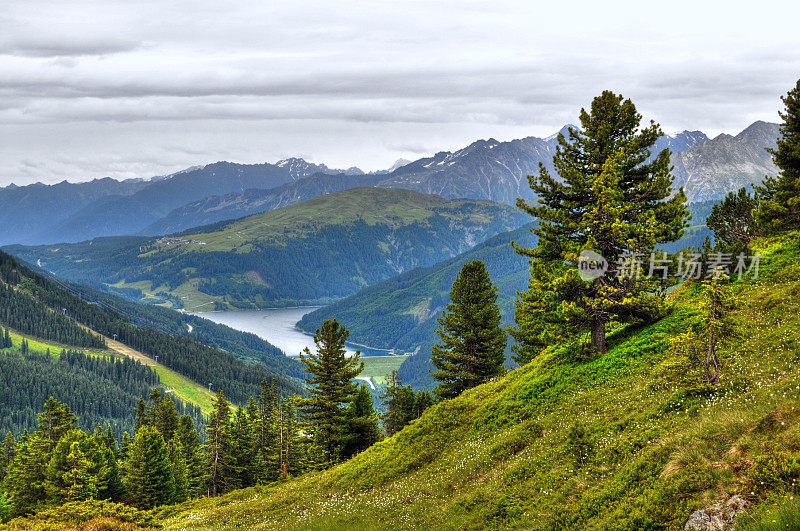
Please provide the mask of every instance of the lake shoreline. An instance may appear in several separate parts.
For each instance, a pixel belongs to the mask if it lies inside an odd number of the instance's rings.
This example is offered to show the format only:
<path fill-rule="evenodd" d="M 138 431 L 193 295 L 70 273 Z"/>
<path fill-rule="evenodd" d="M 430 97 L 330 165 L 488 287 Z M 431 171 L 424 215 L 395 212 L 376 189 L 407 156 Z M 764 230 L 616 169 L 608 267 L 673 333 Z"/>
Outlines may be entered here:
<path fill-rule="evenodd" d="M 223 310 L 200 312 L 195 312 L 191 314 L 248 333 L 253 333 L 281 350 L 286 357 L 297 358 L 305 348 L 314 349 L 313 333 L 305 330 L 297 325 L 303 316 L 321 307 L 319 306 L 304 305 L 269 309 L 237 310 L 233 311 Z M 356 351 L 361 351 L 361 357 L 378 357 L 397 356 L 396 350 L 376 347 L 348 341 L 345 345 L 349 355 L 353 355 Z"/>

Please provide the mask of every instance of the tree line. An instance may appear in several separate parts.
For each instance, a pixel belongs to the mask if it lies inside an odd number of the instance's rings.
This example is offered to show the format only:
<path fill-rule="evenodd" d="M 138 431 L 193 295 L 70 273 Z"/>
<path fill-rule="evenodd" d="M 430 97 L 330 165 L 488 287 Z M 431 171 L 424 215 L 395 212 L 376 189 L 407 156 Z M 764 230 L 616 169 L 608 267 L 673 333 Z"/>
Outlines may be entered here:
<path fill-rule="evenodd" d="M 92 432 L 81 429 L 71 407 L 53 398 L 48 398 L 31 431 L 25 431 L 17 438 L 9 432 L 0 451 L 0 514 L 9 517 L 27 514 L 67 502 L 92 498 L 120 501 L 144 508 L 177 503 L 193 497 L 219 495 L 235 489 L 274 482 L 341 462 L 362 452 L 384 436 L 368 388 L 353 381 L 363 367 L 359 354 L 347 358 L 344 345 L 349 332 L 335 320 L 327 321 L 315 334 L 316 352 L 306 349 L 302 358 L 308 370 L 309 396 L 283 396 L 276 382 L 261 381 L 259 394 L 234 407 L 221 390 L 216 393 L 213 410 L 205 421 L 202 437 L 192 416 L 181 415 L 174 399 L 157 387 L 139 398 L 129 412 L 134 418 L 132 430 L 123 432 L 120 445 L 113 429 L 100 421 Z M 402 393 L 388 397 L 389 410 L 407 409 L 406 417 L 386 419 L 390 435 L 415 418 L 432 402 L 430 395 L 411 393 L 413 408 L 403 402 Z M 77 353 L 64 353 L 64 363 L 70 366 L 95 362 Z M 130 388 L 138 390 L 156 380 L 129 381 Z M 120 371 L 115 364 L 98 370 Z"/>
<path fill-rule="evenodd" d="M 24 433 L 35 429 L 40 406 L 48 397 L 57 396 L 79 415 L 81 426 L 87 429 L 99 425 L 111 427 L 119 438 L 124 431 L 132 432 L 135 427 L 135 408 L 139 398 L 148 394 L 153 387 L 160 386 L 158 375 L 148 367 L 130 358 L 111 358 L 88 355 L 80 351 L 65 349 L 58 352 L 35 352 L 25 348 L 26 342 L 22 339 L 14 348 L 0 351 L 0 435 L 9 432 L 18 437 Z M 196 423 L 202 424 L 202 415 L 199 409 L 192 405 L 177 401 L 178 410 L 191 416 Z"/>
<path fill-rule="evenodd" d="M 235 402 L 245 402 L 249 396 L 257 394 L 262 379 L 275 380 L 280 391 L 288 396 L 302 391 L 301 386 L 292 379 L 272 371 L 261 364 L 246 364 L 229 353 L 186 336 L 162 332 L 153 328 L 141 328 L 111 309 L 88 303 L 47 278 L 20 265 L 10 256 L 0 251 L 0 316 L 0 322 L 19 331 L 74 346 L 105 348 L 105 342 L 81 327 L 79 323 L 107 337 L 115 339 L 151 357 L 158 356 L 158 361 L 169 368 L 203 385 L 211 383 L 215 388 L 224 389 Z"/>

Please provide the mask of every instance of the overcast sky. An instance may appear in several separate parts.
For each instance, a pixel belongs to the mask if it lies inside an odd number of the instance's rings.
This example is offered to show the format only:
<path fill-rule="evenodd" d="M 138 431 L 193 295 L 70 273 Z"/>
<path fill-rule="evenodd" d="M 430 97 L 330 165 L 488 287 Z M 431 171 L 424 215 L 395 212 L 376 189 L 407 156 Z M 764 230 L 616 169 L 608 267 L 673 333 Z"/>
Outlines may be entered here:
<path fill-rule="evenodd" d="M 3 0 L 0 15 L 0 184 L 88 180 L 97 177 L 149 177 L 212 161 L 271 162 L 293 155 L 334 167 L 388 168 L 399 157 L 412 159 L 439 151 L 457 149 L 479 138 L 509 139 L 532 135 L 544 136 L 577 119 L 578 110 L 605 88 L 632 98 L 646 118 L 658 120 L 666 130 L 700 129 L 709 134 L 735 133 L 757 119 L 778 121 L 779 99 L 800 78 L 800 9 L 795 2 L 763 0 L 743 8 L 736 2 L 585 2 L 419 1 L 312 2 L 240 1 L 17 1 Z"/>

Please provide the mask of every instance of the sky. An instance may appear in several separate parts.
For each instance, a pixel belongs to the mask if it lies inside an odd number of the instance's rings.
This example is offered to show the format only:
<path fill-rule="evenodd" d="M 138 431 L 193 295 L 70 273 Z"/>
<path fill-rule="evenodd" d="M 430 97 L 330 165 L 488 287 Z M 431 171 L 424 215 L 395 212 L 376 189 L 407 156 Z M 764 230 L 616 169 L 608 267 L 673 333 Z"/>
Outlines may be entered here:
<path fill-rule="evenodd" d="M 390 167 L 397 158 L 414 159 L 443 150 L 455 150 L 481 138 L 509 139 L 552 134 L 566 123 L 575 123 L 580 109 L 606 88 L 631 98 L 645 118 L 657 120 L 665 131 L 701 130 L 710 135 L 738 132 L 756 120 L 778 121 L 783 96 L 800 78 L 800 3 L 765 0 L 755 3 L 692 1 L 653 2 L 415 1 L 182 1 L 0 1 L 0 185 L 89 180 L 108 176 L 119 179 L 169 174 L 187 167 L 222 160 L 246 163 L 271 162 L 294 155 L 335 168 L 358 166 L 367 171 Z"/>

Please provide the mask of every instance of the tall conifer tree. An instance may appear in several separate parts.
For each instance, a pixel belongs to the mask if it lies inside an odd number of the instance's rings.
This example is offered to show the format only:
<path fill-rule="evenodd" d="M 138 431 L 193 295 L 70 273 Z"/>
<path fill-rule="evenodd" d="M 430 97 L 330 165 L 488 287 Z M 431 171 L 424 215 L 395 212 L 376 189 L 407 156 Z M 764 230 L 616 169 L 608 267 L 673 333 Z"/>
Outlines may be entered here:
<path fill-rule="evenodd" d="M 169 448 L 162 436 L 156 429 L 150 426 L 144 426 L 137 433 L 129 449 L 125 467 L 126 473 L 125 484 L 128 497 L 133 504 L 141 508 L 148 509 L 173 502 L 175 489 L 173 467 L 170 457 Z"/>
<path fill-rule="evenodd" d="M 648 126 L 640 128 L 642 118 L 631 101 L 608 90 L 593 100 L 590 111 L 581 110 L 581 129 L 570 128 L 568 138 L 559 133 L 554 165 L 559 176 L 552 176 L 541 163 L 538 176 L 529 176 L 530 186 L 539 199 L 536 205 L 518 199 L 519 207 L 540 220 L 534 231 L 540 238 L 536 250 L 514 246 L 519 253 L 532 259 L 532 275 L 529 290 L 517 301 L 516 320 L 518 327 L 512 333 L 517 342 L 518 361 L 526 362 L 550 342 L 567 335 L 590 331 L 592 350 L 598 354 L 606 351 L 606 324 L 611 320 L 632 320 L 652 317 L 658 313 L 661 299 L 654 294 L 658 285 L 639 277 L 635 261 L 629 275 L 617 268 L 626 256 L 650 255 L 657 243 L 675 241 L 683 234 L 688 216 L 683 190 L 673 194 L 669 149 L 654 154 L 650 151 L 663 132 L 652 120 Z M 597 251 L 610 265 L 610 273 L 590 281 L 583 281 L 578 274 L 578 256 L 585 250 Z"/>
<path fill-rule="evenodd" d="M 501 316 L 497 301 L 497 288 L 493 285 L 483 262 L 477 260 L 464 265 L 452 286 L 450 295 L 451 301 L 438 319 L 439 327 L 436 332 L 441 341 L 432 348 L 432 362 L 438 371 L 433 373 L 434 378 L 440 382 L 435 393 L 441 398 L 451 398 L 504 372 L 504 352 L 507 338 L 501 327 Z"/>
<path fill-rule="evenodd" d="M 350 358 L 346 357 L 345 344 L 350 332 L 335 320 L 326 320 L 321 327 L 317 329 L 314 338 L 316 352 L 312 353 L 307 347 L 299 357 L 306 366 L 306 370 L 311 376 L 305 379 L 309 386 L 310 398 L 300 399 L 298 402 L 302 411 L 312 426 L 317 442 L 322 446 L 326 463 L 336 460 L 338 446 L 345 427 L 345 419 L 344 406 L 352 400 L 357 388 L 352 380 L 363 370 L 364 364 L 360 360 L 360 351 Z"/>
<path fill-rule="evenodd" d="M 217 394 L 215 399 L 214 408 L 206 428 L 207 440 L 205 448 L 206 470 L 206 477 L 209 495 L 214 496 L 235 488 L 237 481 L 237 476 L 235 468 L 235 459 L 232 453 L 230 417 L 231 419 L 231 408 L 221 389 Z"/>
<path fill-rule="evenodd" d="M 378 418 L 373 406 L 372 395 L 363 383 L 346 411 L 346 426 L 342 444 L 341 454 L 344 459 L 348 459 L 370 447 L 381 438 Z"/>
<path fill-rule="evenodd" d="M 781 135 L 777 143 L 777 149 L 771 150 L 774 162 L 781 171 L 777 178 L 768 178 L 762 187 L 757 187 L 760 196 L 763 200 L 756 213 L 756 220 L 767 229 L 774 231 L 800 228 L 800 79 L 795 86 L 782 99 L 786 109 L 779 114 L 783 120 L 780 127 Z"/>

